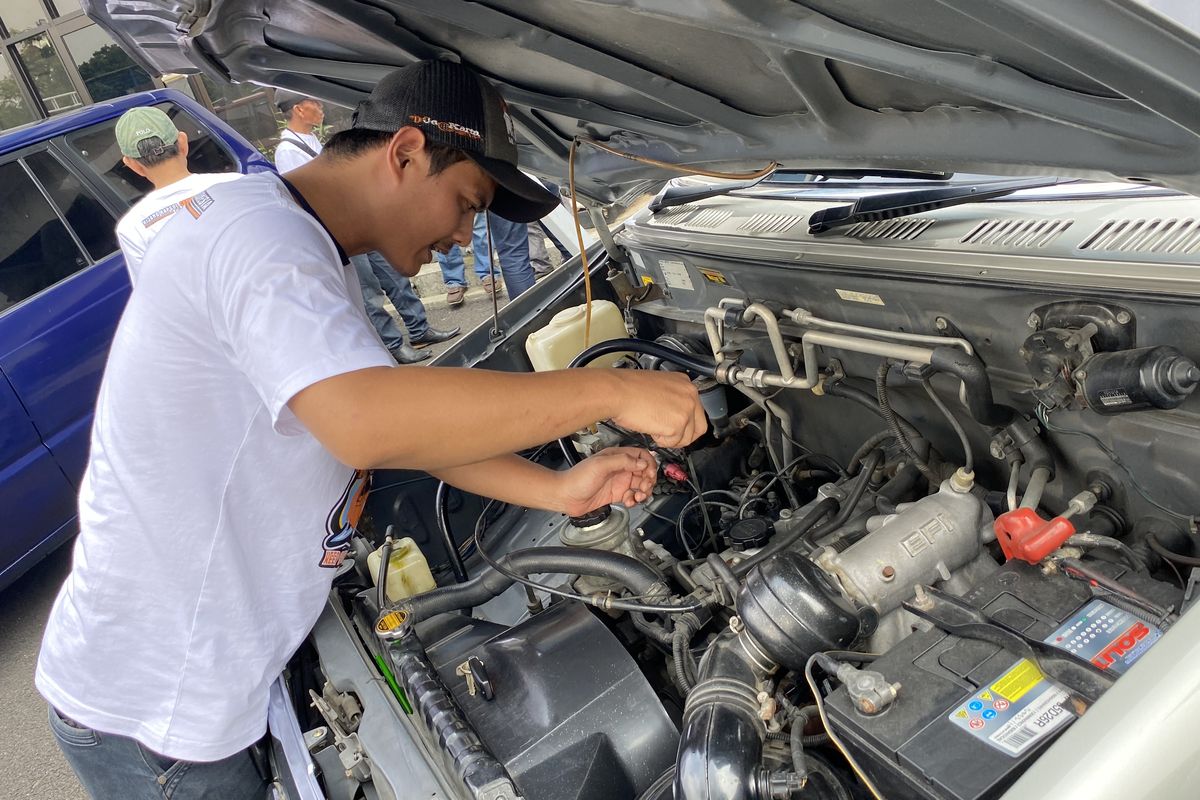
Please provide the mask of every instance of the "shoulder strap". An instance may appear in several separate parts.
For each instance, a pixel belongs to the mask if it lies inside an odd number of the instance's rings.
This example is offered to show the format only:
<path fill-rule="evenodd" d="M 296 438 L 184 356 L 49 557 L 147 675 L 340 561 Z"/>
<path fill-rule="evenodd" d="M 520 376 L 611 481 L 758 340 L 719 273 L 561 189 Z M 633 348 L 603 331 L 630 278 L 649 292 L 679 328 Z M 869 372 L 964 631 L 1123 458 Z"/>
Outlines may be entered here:
<path fill-rule="evenodd" d="M 307 143 L 297 137 L 284 137 L 281 132 L 280 140 L 280 144 L 287 143 L 294 145 L 306 153 L 311 157 L 316 158 L 319 154 L 311 148 Z M 285 128 L 284 132 L 292 132 Z"/>

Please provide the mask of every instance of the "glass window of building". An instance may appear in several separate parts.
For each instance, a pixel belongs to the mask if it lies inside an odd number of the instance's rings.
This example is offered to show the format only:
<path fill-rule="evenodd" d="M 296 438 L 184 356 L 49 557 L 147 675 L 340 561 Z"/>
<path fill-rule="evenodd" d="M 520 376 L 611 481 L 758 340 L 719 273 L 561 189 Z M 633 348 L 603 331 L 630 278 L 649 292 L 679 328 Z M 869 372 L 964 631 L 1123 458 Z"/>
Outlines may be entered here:
<path fill-rule="evenodd" d="M 37 117 L 22 94 L 21 90 L 16 78 L 12 73 L 7 62 L 0 55 L 0 131 L 34 121 Z"/>
<path fill-rule="evenodd" d="M 41 101 L 47 113 L 51 116 L 83 105 L 83 100 L 72 84 L 62 60 L 46 33 L 20 40 L 13 48 Z"/>
<path fill-rule="evenodd" d="M 45 23 L 50 17 L 48 10 L 41 0 L 5 0 L 0 11 L 0 18 L 7 33 L 11 36 L 34 28 Z"/>
<path fill-rule="evenodd" d="M 82 5 L 80 0 L 53 0 L 53 5 L 56 12 L 56 16 L 60 17 L 74 13 L 82 10 Z"/>
<path fill-rule="evenodd" d="M 75 64 L 93 102 L 100 102 L 134 92 L 155 88 L 151 77 L 133 62 L 131 58 L 97 25 L 89 26 L 63 36 L 66 47 Z"/>

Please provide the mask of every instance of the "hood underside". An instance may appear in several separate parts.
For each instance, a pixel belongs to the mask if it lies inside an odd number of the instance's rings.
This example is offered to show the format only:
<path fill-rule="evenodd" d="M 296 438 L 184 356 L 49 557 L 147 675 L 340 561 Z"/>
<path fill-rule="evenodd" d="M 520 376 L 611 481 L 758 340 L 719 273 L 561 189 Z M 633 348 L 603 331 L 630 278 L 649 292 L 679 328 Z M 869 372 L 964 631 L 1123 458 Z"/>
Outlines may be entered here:
<path fill-rule="evenodd" d="M 219 77 L 282 87 L 353 107 L 388 70 L 427 57 L 462 59 L 496 83 L 507 100 L 517 129 L 523 167 L 562 183 L 570 144 L 575 136 L 599 140 L 619 150 L 664 161 L 727 170 L 760 167 L 773 160 L 798 170 L 880 168 L 1153 181 L 1200 194 L 1200 37 L 1134 0 L 604 0 L 137 0 L 84 0 L 86 10 L 155 73 L 205 70 Z M 575 160 L 579 191 L 603 203 L 618 203 L 670 177 L 665 171 L 584 146 Z"/>

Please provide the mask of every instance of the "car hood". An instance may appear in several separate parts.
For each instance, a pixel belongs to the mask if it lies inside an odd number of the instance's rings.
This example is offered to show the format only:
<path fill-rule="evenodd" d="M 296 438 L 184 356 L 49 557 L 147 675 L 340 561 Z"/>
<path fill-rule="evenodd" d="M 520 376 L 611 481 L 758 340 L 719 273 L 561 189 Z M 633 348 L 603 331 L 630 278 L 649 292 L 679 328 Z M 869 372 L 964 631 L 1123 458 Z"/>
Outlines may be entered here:
<path fill-rule="evenodd" d="M 193 72 L 198 68 L 225 78 L 283 87 L 353 107 L 388 70 L 420 58 L 461 58 L 500 86 L 515 120 L 524 167 L 555 180 L 564 180 L 570 142 L 575 136 L 599 140 L 624 152 L 708 169 L 740 170 L 776 161 L 795 169 L 880 168 L 1010 174 L 1049 174 L 1155 182 L 1200 194 L 1200 41 L 1195 32 L 1134 0 L 617 0 L 260 0 L 83 0 L 86 11 L 153 72 Z M 579 191 L 603 203 L 618 203 L 670 177 L 661 169 L 585 146 L 578 150 L 576 170 Z M 1191 15 L 1189 0 L 1154 0 L 1158 4 Z"/>

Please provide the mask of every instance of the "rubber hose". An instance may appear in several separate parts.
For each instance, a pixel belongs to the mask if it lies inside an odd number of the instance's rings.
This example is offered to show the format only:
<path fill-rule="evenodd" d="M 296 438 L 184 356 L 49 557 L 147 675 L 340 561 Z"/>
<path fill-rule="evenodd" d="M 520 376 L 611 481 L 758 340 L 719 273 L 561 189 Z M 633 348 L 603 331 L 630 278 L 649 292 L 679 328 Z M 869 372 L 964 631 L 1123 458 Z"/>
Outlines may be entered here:
<path fill-rule="evenodd" d="M 646 636 L 664 647 L 673 647 L 673 634 L 660 624 L 650 619 L 644 614 L 635 612 L 630 615 L 634 626 Z"/>
<path fill-rule="evenodd" d="M 803 738 L 804 722 L 800 717 L 793 721 L 789 741 L 789 746 L 794 772 L 801 777 L 809 774 L 804 754 Z"/>
<path fill-rule="evenodd" d="M 456 583 L 465 583 L 469 578 L 466 568 L 451 530 L 447 506 L 448 486 L 443 480 L 438 486 L 435 496 L 436 521 Z"/>
<path fill-rule="evenodd" d="M 1200 558 L 1193 557 L 1177 553 L 1168 549 L 1160 543 L 1154 533 L 1148 533 L 1145 538 L 1146 544 L 1151 550 L 1162 558 L 1180 565 L 1192 567 L 1200 567 Z"/>
<path fill-rule="evenodd" d="M 729 566 L 719 554 L 715 553 L 710 553 L 707 557 L 706 561 L 716 576 L 723 584 L 729 594 L 730 601 L 732 602 L 736 600 L 740 586 L 736 577 Z"/>
<path fill-rule="evenodd" d="M 863 467 L 846 500 L 842 505 L 838 513 L 830 520 L 815 530 L 809 538 L 815 541 L 845 525 L 852 515 L 870 483 L 871 474 L 882 459 L 883 455 L 882 451 L 876 450 L 869 454 L 864 462 Z"/>
<path fill-rule="evenodd" d="M 1008 424 L 1016 414 L 1012 408 L 994 402 L 989 378 L 985 367 L 981 359 L 954 346 L 942 346 L 932 349 L 930 365 L 939 371 L 951 374 L 959 378 L 964 386 L 968 409 L 975 420 L 985 426 L 999 426 Z"/>
<path fill-rule="evenodd" d="M 897 440 L 902 450 L 916 465 L 933 487 L 941 483 L 937 475 L 924 460 L 920 458 L 902 429 L 895 414 L 890 405 L 886 383 L 890 365 L 886 360 L 880 363 L 875 380 L 877 397 L 880 412 L 889 428 Z"/>
<path fill-rule="evenodd" d="M 847 466 L 847 472 L 852 475 L 857 473 L 857 467 L 870 452 L 880 447 L 885 442 L 896 438 L 892 431 L 888 430 L 883 430 L 874 434 L 863 443 L 854 454 Z"/>
<path fill-rule="evenodd" d="M 824 387 L 827 395 L 849 400 L 858 404 L 870 411 L 877 416 L 883 417 L 877 399 L 871 394 L 844 382 L 837 382 Z M 893 414 L 900 427 L 919 450 L 928 447 L 928 443 L 916 428 L 905 418 L 893 410 Z"/>
<path fill-rule="evenodd" d="M 563 547 L 543 547 L 520 550 L 504 556 L 498 561 L 504 568 L 523 577 L 541 573 L 577 574 L 606 578 L 626 586 L 636 597 L 666 592 L 657 573 L 637 559 L 618 553 Z M 435 589 L 408 599 L 404 607 L 414 623 L 439 614 L 477 606 L 506 591 L 515 581 L 489 566 L 481 574 L 465 583 Z"/>

